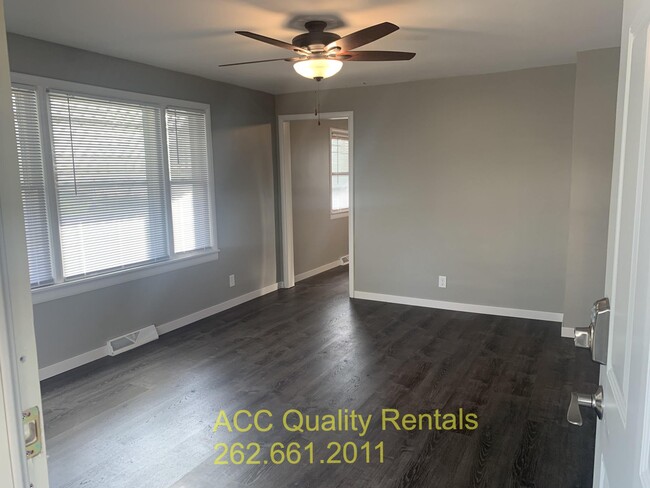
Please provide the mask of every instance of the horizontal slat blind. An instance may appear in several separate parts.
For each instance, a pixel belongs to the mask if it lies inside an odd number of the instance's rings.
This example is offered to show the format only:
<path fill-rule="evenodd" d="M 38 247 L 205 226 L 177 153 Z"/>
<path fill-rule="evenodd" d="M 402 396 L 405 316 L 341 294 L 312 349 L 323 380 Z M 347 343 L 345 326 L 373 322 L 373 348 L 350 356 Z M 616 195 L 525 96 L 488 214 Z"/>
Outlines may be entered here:
<path fill-rule="evenodd" d="M 22 198 L 24 214 L 31 287 L 36 287 L 51 284 L 53 279 L 46 197 L 43 158 L 39 125 L 39 115 L 36 90 L 33 88 L 13 86 L 12 91 L 12 98 Z"/>
<path fill-rule="evenodd" d="M 53 156 L 56 181 L 63 271 L 65 279 L 72 279 L 103 272 L 131 267 L 168 258 L 163 169 L 161 117 L 160 108 L 143 104 L 96 98 L 60 92 L 49 92 L 48 99 L 50 109 Z"/>
<path fill-rule="evenodd" d="M 172 214 L 174 252 L 180 253 L 210 248 L 212 244 L 211 234 L 209 182 L 206 113 L 175 108 L 167 108 L 166 113 L 167 141 Z"/>
<path fill-rule="evenodd" d="M 331 133 L 331 188 L 332 192 L 331 203 L 331 208 L 332 212 L 339 212 L 349 210 L 349 141 L 347 132 L 332 130 Z"/>

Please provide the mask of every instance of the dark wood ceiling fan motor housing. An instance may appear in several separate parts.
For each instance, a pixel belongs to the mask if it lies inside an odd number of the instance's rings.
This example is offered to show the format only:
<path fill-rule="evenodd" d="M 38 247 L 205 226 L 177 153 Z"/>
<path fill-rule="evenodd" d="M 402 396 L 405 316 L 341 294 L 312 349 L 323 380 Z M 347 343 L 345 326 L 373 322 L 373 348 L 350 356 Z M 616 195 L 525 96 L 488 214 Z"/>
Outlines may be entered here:
<path fill-rule="evenodd" d="M 327 23 L 323 21 L 310 21 L 305 23 L 305 27 L 308 32 L 299 35 L 293 38 L 292 45 L 308 50 L 312 53 L 324 50 L 327 45 L 341 39 L 340 35 L 330 32 L 325 32 L 325 28 L 327 27 Z"/>

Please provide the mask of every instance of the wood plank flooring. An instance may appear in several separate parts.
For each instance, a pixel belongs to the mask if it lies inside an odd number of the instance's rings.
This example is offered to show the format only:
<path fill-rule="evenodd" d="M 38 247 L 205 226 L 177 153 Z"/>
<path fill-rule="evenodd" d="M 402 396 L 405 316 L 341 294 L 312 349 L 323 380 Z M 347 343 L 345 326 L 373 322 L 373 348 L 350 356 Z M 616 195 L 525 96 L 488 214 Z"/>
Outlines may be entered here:
<path fill-rule="evenodd" d="M 595 391 L 599 372 L 586 350 L 576 350 L 569 340 L 561 338 L 558 324 L 347 299 L 347 269 L 339 268 L 301 282 L 292 290 L 281 290 L 166 335 L 158 341 L 113 358 L 106 358 L 42 383 L 52 488 L 224 488 L 445 487 L 529 487 L 552 488 L 591 486 L 595 424 L 594 415 L 585 412 L 585 425 L 578 429 L 565 421 L 570 390 Z M 461 407 L 480 416 L 477 431 L 383 431 L 375 420 L 364 439 L 353 433 L 288 433 L 277 426 L 271 433 L 212 432 L 219 411 L 268 409 L 277 417 L 291 407 L 310 414 L 327 414 L 342 408 L 379 416 L 382 408 L 397 408 L 403 413 L 454 412 Z M 267 459 L 271 443 L 296 441 L 303 445 L 314 442 L 315 464 L 214 465 L 216 442 L 262 443 L 261 459 Z M 385 443 L 385 463 L 320 464 L 318 460 L 329 455 L 326 446 L 330 441 Z"/>

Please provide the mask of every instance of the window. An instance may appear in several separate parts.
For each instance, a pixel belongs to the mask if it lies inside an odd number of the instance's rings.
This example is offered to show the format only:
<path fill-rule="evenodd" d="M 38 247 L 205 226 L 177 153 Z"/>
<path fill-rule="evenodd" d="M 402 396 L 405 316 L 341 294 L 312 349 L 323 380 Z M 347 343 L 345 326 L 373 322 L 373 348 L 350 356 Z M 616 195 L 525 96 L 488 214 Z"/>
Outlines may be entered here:
<path fill-rule="evenodd" d="M 51 284 L 53 280 L 50 246 L 50 234 L 47 215 L 44 169 L 43 165 L 42 146 L 39 125 L 39 115 L 37 98 L 35 90 L 21 87 L 14 87 L 12 91 L 12 106 L 13 106 L 22 199 L 24 210 L 25 226 L 31 286 L 36 287 Z"/>
<path fill-rule="evenodd" d="M 330 167 L 331 189 L 331 212 L 332 216 L 345 216 L 349 210 L 349 186 L 350 182 L 349 165 L 349 140 L 347 131 L 335 129 L 330 129 L 330 151 L 331 155 L 330 159 L 331 163 Z"/>
<path fill-rule="evenodd" d="M 60 88 L 14 85 L 12 89 L 14 114 L 32 288 L 44 287 L 175 260 L 215 251 L 207 107 L 168 105 L 164 99 L 126 94 L 121 98 L 103 95 L 85 94 Z M 39 106 L 46 109 L 45 124 Z"/>
<path fill-rule="evenodd" d="M 167 127 L 168 153 L 172 207 L 172 216 L 174 232 L 174 247 L 177 253 L 206 249 L 211 246 L 210 231 L 208 156 L 205 114 L 181 109 L 168 109 L 166 113 Z"/>

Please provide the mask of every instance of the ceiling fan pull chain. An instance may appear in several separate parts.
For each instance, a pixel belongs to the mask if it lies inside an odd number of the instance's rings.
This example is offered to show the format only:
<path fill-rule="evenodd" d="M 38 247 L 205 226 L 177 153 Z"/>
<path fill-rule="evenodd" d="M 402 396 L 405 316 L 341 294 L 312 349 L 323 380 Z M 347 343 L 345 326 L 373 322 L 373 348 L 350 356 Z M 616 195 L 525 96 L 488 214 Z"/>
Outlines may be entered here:
<path fill-rule="evenodd" d="M 317 82 L 316 99 L 316 105 L 315 114 L 317 117 L 317 121 L 319 127 L 321 125 L 320 110 L 320 82 Z"/>

